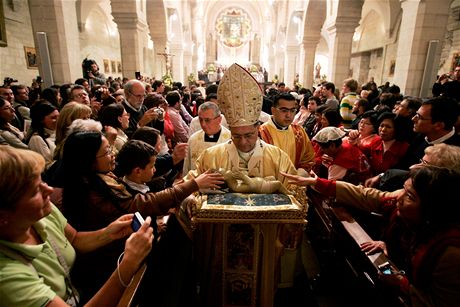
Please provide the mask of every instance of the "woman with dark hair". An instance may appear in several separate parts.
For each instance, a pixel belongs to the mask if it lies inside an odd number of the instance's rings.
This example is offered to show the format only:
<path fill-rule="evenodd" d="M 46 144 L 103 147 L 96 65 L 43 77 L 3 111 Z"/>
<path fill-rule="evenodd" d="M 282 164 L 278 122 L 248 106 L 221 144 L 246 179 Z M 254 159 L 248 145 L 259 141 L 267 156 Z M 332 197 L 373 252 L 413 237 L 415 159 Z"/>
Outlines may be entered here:
<path fill-rule="evenodd" d="M 129 127 L 129 121 L 130 115 L 124 108 L 122 104 L 112 103 L 102 109 L 100 116 L 100 120 L 103 127 L 109 126 L 115 128 L 117 132 L 117 135 L 114 144 L 114 148 L 116 154 L 121 148 L 128 140 L 127 136 L 123 131 Z"/>
<path fill-rule="evenodd" d="M 47 101 L 57 108 L 55 109 L 60 109 L 61 103 L 61 97 L 60 93 L 56 88 L 50 87 L 48 88 L 47 88 L 42 91 L 41 98 Z"/>
<path fill-rule="evenodd" d="M 30 149 L 42 155 L 45 159 L 47 167 L 54 161 L 55 140 L 55 136 L 59 112 L 55 106 L 45 100 L 39 100 L 30 108 L 31 124 L 26 140 L 26 141 Z"/>
<path fill-rule="evenodd" d="M 97 229 L 124 214 L 138 211 L 145 217 L 165 214 L 171 208 L 178 206 L 186 197 L 200 189 L 213 188 L 222 183 L 223 177 L 219 174 L 207 172 L 197 177 L 193 180 L 177 184 L 173 187 L 158 192 L 132 195 L 127 191 L 122 181 L 112 173 L 115 163 L 112 149 L 108 141 L 100 132 L 90 131 L 79 131 L 68 136 L 65 140 L 62 163 L 64 172 L 63 199 L 63 211 L 68 220 L 80 230 L 87 231 Z M 87 295 L 91 295 L 101 284 L 114 268 L 113 264 L 121 251 L 119 245 L 109 245 L 95 255 L 88 255 L 88 258 L 83 258 L 75 271 L 77 281 L 81 282 L 81 286 L 85 288 Z M 93 271 L 96 266 L 97 274 Z"/>
<path fill-rule="evenodd" d="M 11 123 L 15 117 L 15 110 L 9 101 L 6 100 L 2 97 L 0 97 L 0 136 L 11 146 L 18 148 L 28 149 L 28 146 L 23 142 L 24 138 L 24 134 L 18 129 L 11 124 Z"/>
<path fill-rule="evenodd" d="M 378 137 L 376 133 L 377 121 L 377 113 L 374 111 L 366 111 L 362 116 L 359 122 L 358 126 L 358 130 L 352 130 L 349 132 L 347 141 L 352 145 L 357 146 L 369 159 L 370 153 L 370 148 L 373 143 L 377 141 Z"/>
<path fill-rule="evenodd" d="M 382 281 L 398 286 L 409 298 L 413 306 L 457 306 L 460 299 L 460 226 L 460 194 L 454 192 L 460 185 L 460 174 L 452 170 L 435 166 L 425 165 L 411 169 L 403 189 L 393 192 L 383 192 L 376 189 L 353 185 L 345 182 L 331 181 L 314 177 L 306 178 L 294 175 L 283 174 L 292 183 L 305 186 L 309 185 L 322 194 L 336 198 L 337 203 L 344 204 L 372 212 L 382 212 L 389 222 L 384 233 L 385 244 L 376 245 L 368 242 L 362 244 L 362 250 L 370 254 L 384 251 L 391 260 L 399 259 L 398 268 L 405 270 L 408 274 L 392 271 L 392 275 L 381 275 Z"/>
<path fill-rule="evenodd" d="M 405 154 L 409 146 L 407 142 L 403 141 L 401 118 L 397 117 L 396 114 L 388 112 L 384 112 L 379 117 L 377 121 L 379 125 L 378 132 L 379 135 L 374 142 L 371 143 L 369 147 L 369 160 L 374 176 L 384 172 L 389 169 L 394 167 Z"/>
<path fill-rule="evenodd" d="M 91 232 L 79 232 L 70 225 L 62 214 L 49 200 L 53 189 L 41 180 L 40 174 L 43 172 L 45 164 L 43 157 L 32 151 L 12 148 L 8 146 L 0 150 L 0 221 L 0 294 L 2 306 L 83 306 L 83 301 L 79 300 L 68 272 L 73 266 L 75 258 L 130 235 L 121 249 L 124 253 L 117 266 L 115 262 L 116 270 L 103 282 L 104 286 L 97 290 L 98 294 L 91 298 L 85 306 L 117 306 L 122 295 L 134 275 L 151 249 L 153 237 L 150 225 L 151 219 L 147 218 L 143 226 L 133 234 L 131 228 L 132 214 L 124 215 L 101 228 Z"/>
<path fill-rule="evenodd" d="M 326 109 L 322 114 L 321 125 L 322 123 L 322 128 L 331 126 L 334 127 L 340 127 L 342 122 L 342 118 L 340 114 L 335 110 L 331 109 Z"/>

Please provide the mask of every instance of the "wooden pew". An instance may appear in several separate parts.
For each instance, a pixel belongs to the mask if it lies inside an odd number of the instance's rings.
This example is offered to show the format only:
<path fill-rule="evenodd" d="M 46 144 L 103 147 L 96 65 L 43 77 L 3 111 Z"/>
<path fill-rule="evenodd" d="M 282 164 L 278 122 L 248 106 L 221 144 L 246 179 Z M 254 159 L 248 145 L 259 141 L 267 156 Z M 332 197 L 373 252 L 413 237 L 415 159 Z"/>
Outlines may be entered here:
<path fill-rule="evenodd" d="M 382 285 L 379 279 L 379 266 L 389 261 L 393 271 L 398 271 L 395 265 L 381 252 L 370 255 L 366 255 L 360 248 L 360 244 L 373 240 L 367 232 L 355 219 L 346 208 L 331 206 L 331 200 L 325 198 L 316 192 L 310 189 L 308 195 L 311 201 L 312 208 L 309 214 L 309 218 L 313 223 L 311 233 L 318 235 L 320 242 L 322 240 L 321 249 L 331 249 L 325 252 L 344 261 L 352 273 L 350 279 L 350 283 L 355 282 L 360 285 L 356 291 L 356 296 L 361 295 L 367 291 L 370 296 L 374 295 L 381 300 L 378 304 L 372 306 L 408 306 L 409 304 L 401 297 L 390 291 Z M 321 263 L 321 255 L 319 255 Z"/>
<path fill-rule="evenodd" d="M 141 283 L 147 267 L 146 264 L 143 264 L 136 273 L 133 278 L 132 282 L 125 290 L 117 306 L 118 307 L 127 307 L 136 306 L 136 297 L 137 291 Z"/>

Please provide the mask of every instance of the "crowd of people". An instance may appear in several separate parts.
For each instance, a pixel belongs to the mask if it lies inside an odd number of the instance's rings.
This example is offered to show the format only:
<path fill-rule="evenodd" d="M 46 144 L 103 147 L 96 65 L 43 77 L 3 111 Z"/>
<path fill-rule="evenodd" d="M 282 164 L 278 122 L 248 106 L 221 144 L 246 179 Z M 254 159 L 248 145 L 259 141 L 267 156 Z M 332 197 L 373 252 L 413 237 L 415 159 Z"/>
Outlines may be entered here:
<path fill-rule="evenodd" d="M 167 87 L 161 80 L 112 80 L 99 73 L 97 63 L 88 63 L 86 74 L 72 84 L 54 85 L 46 89 L 15 84 L 0 86 L 0 266 L 2 302 L 9 306 L 58 306 L 84 304 L 99 306 L 114 306 L 144 259 L 150 264 L 146 283 L 155 289 L 155 301 L 160 306 L 185 306 L 194 296 L 192 285 L 193 237 L 184 221 L 182 204 L 196 192 L 219 188 L 224 182 L 223 175 L 214 171 L 219 168 L 241 170 L 251 177 L 273 176 L 284 184 L 308 185 L 324 195 L 336 198 L 338 202 L 372 212 L 382 211 L 387 220 L 382 236 L 361 246 L 365 253 L 385 252 L 407 275 L 394 275 L 393 281 L 415 306 L 454 306 L 460 298 L 460 229 L 459 194 L 454 192 L 460 183 L 460 112 L 458 92 L 460 81 L 460 67 L 456 67 L 451 77 L 441 76 L 433 88 L 433 97 L 412 97 L 402 95 L 398 86 L 386 84 L 379 87 L 372 80 L 360 87 L 355 79 L 345 79 L 340 90 L 331 82 L 324 82 L 311 89 L 299 88 L 289 89 L 282 81 L 259 91 L 257 83 L 249 90 L 250 72 L 231 66 L 219 78 L 220 84 L 212 83 L 205 86 L 184 86 L 178 81 Z M 138 210 L 147 220 L 139 231 L 132 233 L 130 226 L 133 215 Z M 247 83 L 230 86 L 226 75 L 242 74 Z M 235 103 L 246 103 L 250 111 L 235 108 Z M 284 246 L 301 241 L 285 237 Z M 163 282 L 151 276 L 167 276 Z M 144 295 L 152 295 L 149 287 Z"/>

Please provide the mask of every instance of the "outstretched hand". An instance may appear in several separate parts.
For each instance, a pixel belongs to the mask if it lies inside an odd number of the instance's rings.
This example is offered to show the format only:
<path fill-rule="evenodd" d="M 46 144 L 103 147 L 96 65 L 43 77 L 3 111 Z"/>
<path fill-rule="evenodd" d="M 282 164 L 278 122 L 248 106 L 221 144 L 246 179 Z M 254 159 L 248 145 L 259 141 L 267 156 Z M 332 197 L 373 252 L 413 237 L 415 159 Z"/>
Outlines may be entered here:
<path fill-rule="evenodd" d="M 370 255 L 374 254 L 378 252 L 382 252 L 386 255 L 387 255 L 387 251 L 385 242 L 381 241 L 368 241 L 370 242 L 365 242 L 360 245 L 362 251 L 366 253 L 366 255 Z"/>
<path fill-rule="evenodd" d="M 217 172 L 212 171 L 208 170 L 197 177 L 196 176 L 195 181 L 200 189 L 217 189 L 221 187 L 218 185 L 221 185 L 225 183 L 223 175 Z"/>
<path fill-rule="evenodd" d="M 314 186 L 316 183 L 317 179 L 317 175 L 312 171 L 310 173 L 311 177 L 304 177 L 302 176 L 289 174 L 284 172 L 280 172 L 280 174 L 288 179 L 288 183 L 290 184 L 294 184 L 300 186 Z"/>

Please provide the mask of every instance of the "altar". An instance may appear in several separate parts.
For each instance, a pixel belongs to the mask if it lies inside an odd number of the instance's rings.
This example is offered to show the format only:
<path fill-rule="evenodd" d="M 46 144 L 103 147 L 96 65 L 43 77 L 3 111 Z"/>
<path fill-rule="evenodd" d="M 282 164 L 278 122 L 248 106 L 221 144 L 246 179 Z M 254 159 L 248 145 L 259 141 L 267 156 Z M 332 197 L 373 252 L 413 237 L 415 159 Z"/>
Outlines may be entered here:
<path fill-rule="evenodd" d="M 236 193 L 214 194 L 204 194 L 197 197 L 198 203 L 192 214 L 192 225 L 195 229 L 195 236 L 197 244 L 198 274 L 199 290 L 205 301 L 201 302 L 203 306 L 223 306 L 227 307 L 246 306 L 259 306 L 268 307 L 273 306 L 274 294 L 276 289 L 280 255 L 283 248 L 279 240 L 280 234 L 287 225 L 293 226 L 301 229 L 306 222 L 307 202 L 304 188 L 296 188 L 295 196 L 280 194 L 246 194 Z"/>

